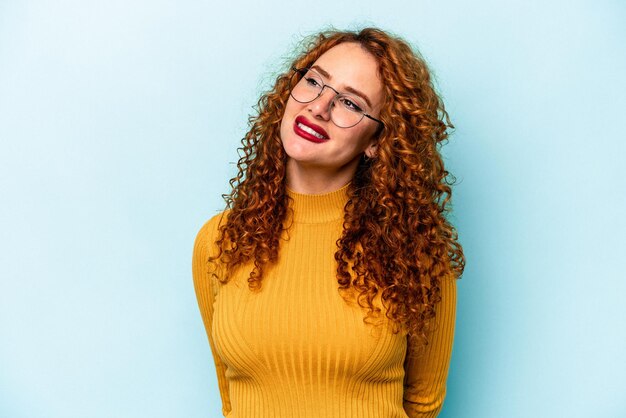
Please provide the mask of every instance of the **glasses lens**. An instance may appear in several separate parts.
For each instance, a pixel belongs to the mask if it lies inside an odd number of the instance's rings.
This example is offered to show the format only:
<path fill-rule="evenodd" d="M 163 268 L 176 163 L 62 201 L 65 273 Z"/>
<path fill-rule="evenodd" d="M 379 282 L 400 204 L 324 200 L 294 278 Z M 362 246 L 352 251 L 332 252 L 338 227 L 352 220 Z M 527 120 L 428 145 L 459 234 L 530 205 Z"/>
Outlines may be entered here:
<path fill-rule="evenodd" d="M 337 126 L 346 128 L 351 127 L 359 123 L 364 116 L 364 106 L 359 99 L 353 96 L 342 94 L 335 97 L 331 106 L 331 119 Z"/>
<path fill-rule="evenodd" d="M 297 101 L 303 103 L 307 103 L 316 99 L 320 94 L 324 85 L 321 76 L 312 70 L 302 70 L 294 72 L 292 79 L 292 85 L 291 96 Z"/>

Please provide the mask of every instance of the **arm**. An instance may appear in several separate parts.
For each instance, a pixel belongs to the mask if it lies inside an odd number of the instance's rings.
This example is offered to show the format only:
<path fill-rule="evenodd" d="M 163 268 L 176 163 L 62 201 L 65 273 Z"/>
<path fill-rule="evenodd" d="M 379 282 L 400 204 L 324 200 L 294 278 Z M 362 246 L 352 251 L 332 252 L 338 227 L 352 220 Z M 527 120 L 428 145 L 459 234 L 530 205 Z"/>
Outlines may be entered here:
<path fill-rule="evenodd" d="M 448 276 L 441 282 L 441 301 L 436 307 L 435 328 L 428 334 L 429 344 L 425 347 L 413 348 L 407 346 L 407 354 L 411 350 L 417 351 L 419 356 L 413 359 L 405 358 L 404 400 L 403 404 L 405 411 L 410 418 L 435 418 L 441 411 L 446 393 L 446 382 L 452 351 L 456 310 L 456 279 Z"/>
<path fill-rule="evenodd" d="M 218 385 L 222 402 L 222 412 L 224 416 L 228 416 L 231 411 L 228 382 L 226 378 L 226 373 L 227 367 L 216 353 L 212 333 L 213 304 L 218 288 L 215 278 L 211 277 L 208 260 L 210 254 L 214 254 L 215 249 L 214 242 L 217 232 L 217 227 L 222 215 L 216 215 L 201 228 L 196 238 L 193 252 L 192 263 L 192 272 L 195 291 L 200 311 L 208 338 L 217 374 Z"/>

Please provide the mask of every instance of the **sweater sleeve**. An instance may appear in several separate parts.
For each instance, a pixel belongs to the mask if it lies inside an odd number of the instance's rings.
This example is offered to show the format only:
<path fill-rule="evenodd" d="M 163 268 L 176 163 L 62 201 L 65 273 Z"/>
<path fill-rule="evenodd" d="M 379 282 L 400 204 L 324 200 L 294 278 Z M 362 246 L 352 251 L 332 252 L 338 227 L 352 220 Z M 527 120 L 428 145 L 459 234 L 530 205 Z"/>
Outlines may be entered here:
<path fill-rule="evenodd" d="M 218 289 L 218 283 L 211 273 L 208 261 L 209 256 L 213 254 L 216 249 L 214 242 L 217 235 L 218 227 L 222 215 L 218 214 L 205 223 L 197 235 L 194 246 L 192 260 L 192 271 L 194 287 L 201 315 L 208 338 L 216 369 L 218 385 L 222 402 L 222 412 L 225 417 L 229 415 L 231 411 L 231 407 L 229 393 L 229 387 L 226 375 L 227 366 L 222 361 L 215 349 L 215 345 L 212 334 L 213 305 Z"/>
<path fill-rule="evenodd" d="M 410 418 L 429 418 L 436 417 L 442 409 L 446 392 L 446 383 L 452 351 L 456 310 L 456 279 L 446 275 L 441 284 L 441 301 L 436 307 L 435 326 L 429 334 L 427 346 L 416 349 L 409 346 L 407 350 L 417 350 L 418 357 L 412 358 L 406 357 L 404 366 L 405 370 L 404 391 L 403 404 L 405 411 Z"/>

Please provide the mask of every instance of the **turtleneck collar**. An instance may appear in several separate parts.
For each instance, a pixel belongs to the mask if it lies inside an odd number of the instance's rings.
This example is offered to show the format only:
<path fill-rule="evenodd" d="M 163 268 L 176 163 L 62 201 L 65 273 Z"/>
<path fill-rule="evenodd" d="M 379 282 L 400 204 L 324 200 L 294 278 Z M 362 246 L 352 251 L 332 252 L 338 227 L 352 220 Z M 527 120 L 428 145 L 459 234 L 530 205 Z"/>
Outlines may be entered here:
<path fill-rule="evenodd" d="M 344 215 L 344 207 L 348 200 L 347 192 L 350 184 L 350 182 L 339 189 L 331 192 L 320 194 L 304 194 L 298 193 L 286 187 L 287 195 L 292 199 L 290 204 L 293 209 L 293 221 L 297 223 L 322 223 L 342 219 Z"/>

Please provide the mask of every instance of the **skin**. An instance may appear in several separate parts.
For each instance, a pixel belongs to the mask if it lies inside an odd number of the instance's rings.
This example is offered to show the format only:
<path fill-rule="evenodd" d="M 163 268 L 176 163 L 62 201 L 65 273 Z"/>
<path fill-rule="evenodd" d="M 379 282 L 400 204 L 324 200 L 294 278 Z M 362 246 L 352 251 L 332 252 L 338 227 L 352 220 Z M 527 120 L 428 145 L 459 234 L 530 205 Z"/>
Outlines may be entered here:
<path fill-rule="evenodd" d="M 286 172 L 288 188 L 296 192 L 306 194 L 320 194 L 335 191 L 349 182 L 354 176 L 360 158 L 363 153 L 370 157 L 375 156 L 376 146 L 375 133 L 379 124 L 365 117 L 356 125 L 350 128 L 339 128 L 330 119 L 329 105 L 336 94 L 327 87 L 319 98 L 309 103 L 300 103 L 289 97 L 281 123 L 281 141 L 288 157 Z M 346 87 L 351 87 L 365 94 L 371 103 L 371 107 L 366 106 L 365 111 L 375 117 L 379 115 L 383 99 L 383 86 L 378 73 L 378 64 L 373 56 L 356 43 L 342 43 L 332 48 L 322 55 L 313 65 L 319 66 L 329 74 L 330 78 L 324 78 L 324 82 L 340 92 L 346 92 Z M 328 133 L 329 139 L 323 143 L 311 142 L 294 132 L 295 119 L 299 116 L 304 116 L 311 122 L 321 127 Z"/>

